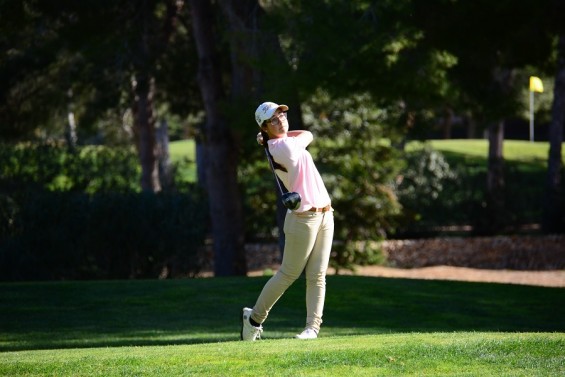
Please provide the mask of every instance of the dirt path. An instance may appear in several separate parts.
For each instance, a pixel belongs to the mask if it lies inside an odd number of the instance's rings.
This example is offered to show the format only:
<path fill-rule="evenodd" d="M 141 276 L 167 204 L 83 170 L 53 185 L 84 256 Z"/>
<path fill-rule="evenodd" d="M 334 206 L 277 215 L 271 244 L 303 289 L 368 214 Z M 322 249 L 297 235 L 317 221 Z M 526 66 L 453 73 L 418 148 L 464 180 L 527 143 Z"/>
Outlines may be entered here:
<path fill-rule="evenodd" d="M 504 270 L 491 270 L 467 268 L 463 267 L 437 266 L 421 268 L 406 269 L 402 269 L 378 266 L 367 266 L 358 268 L 355 275 L 366 276 L 396 278 L 427 279 L 482 282 L 516 284 L 555 287 L 565 287 L 565 270 L 547 271 L 526 271 Z M 265 272 L 262 270 L 254 270 L 247 275 L 252 276 L 261 276 Z M 344 270 L 339 273 L 343 275 L 347 274 L 352 275 L 351 271 Z M 335 274 L 334 270 L 330 269 L 329 274 Z M 276 270 L 276 266 L 272 269 Z"/>
<path fill-rule="evenodd" d="M 526 271 L 504 270 L 491 270 L 467 268 L 463 267 L 437 266 L 421 268 L 407 269 L 401 269 L 378 266 L 370 266 L 366 267 L 360 267 L 357 273 L 358 275 L 397 278 L 430 279 L 483 282 L 505 283 L 554 287 L 565 287 L 565 270 L 549 271 Z"/>

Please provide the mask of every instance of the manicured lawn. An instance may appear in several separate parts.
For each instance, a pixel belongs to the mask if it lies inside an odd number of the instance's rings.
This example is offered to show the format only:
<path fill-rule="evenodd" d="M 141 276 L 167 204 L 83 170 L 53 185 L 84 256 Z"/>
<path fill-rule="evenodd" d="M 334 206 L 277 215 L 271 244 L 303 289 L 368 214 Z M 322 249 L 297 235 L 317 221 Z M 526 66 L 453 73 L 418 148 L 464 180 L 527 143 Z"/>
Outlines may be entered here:
<path fill-rule="evenodd" d="M 522 171 L 544 174 L 547 168 L 547 163 L 549 147 L 549 142 L 535 142 L 511 140 L 505 140 L 503 154 L 505 161 L 510 165 Z M 488 156 L 488 141 L 484 139 L 452 139 L 450 140 L 433 140 L 429 143 L 434 149 L 443 153 L 452 165 L 466 164 L 483 166 L 480 170 L 486 171 Z M 182 179 L 190 182 L 196 180 L 195 155 L 195 144 L 193 140 L 181 140 L 170 143 L 171 161 L 176 162 L 182 162 L 180 171 Z M 422 147 L 420 142 L 412 142 L 408 144 L 407 150 Z M 562 159 L 565 165 L 565 152 Z"/>
<path fill-rule="evenodd" d="M 528 141 L 505 140 L 503 146 L 503 157 L 506 165 L 514 170 L 523 174 L 531 174 L 546 175 L 549 148 L 549 143 L 545 142 L 536 142 L 532 143 Z M 437 150 L 443 153 L 452 165 L 462 164 L 469 165 L 477 165 L 480 171 L 486 171 L 488 158 L 488 141 L 483 139 L 455 139 L 453 140 L 434 140 L 430 142 L 433 149 Z M 565 164 L 565 154 L 563 154 L 563 161 Z"/>
<path fill-rule="evenodd" d="M 532 163 L 538 161 L 547 161 L 549 148 L 549 143 L 545 142 L 535 142 L 512 140 L 505 140 L 503 144 L 503 155 L 504 159 L 510 161 Z M 466 154 L 470 156 L 481 157 L 486 159 L 488 155 L 488 141 L 484 139 L 454 139 L 450 140 L 435 140 L 431 141 L 433 148 L 442 152 L 449 152 L 462 154 Z"/>
<path fill-rule="evenodd" d="M 178 173 L 179 179 L 183 182 L 196 182 L 196 162 L 195 144 L 194 140 L 190 139 L 188 140 L 183 140 L 171 142 L 169 145 L 169 150 L 171 161 L 178 165 Z"/>
<path fill-rule="evenodd" d="M 297 281 L 275 307 L 265 325 L 264 340 L 254 343 L 238 342 L 241 306 L 252 305 L 267 278 L 244 277 L 157 281 L 14 283 L 0 285 L 0 376 L 161 376 L 200 375 L 229 376 L 252 375 L 292 376 L 309 375 L 330 376 L 351 375 L 440 375 L 553 376 L 565 373 L 565 289 L 513 285 L 341 276 L 329 276 L 324 325 L 319 340 L 302 342 L 291 338 L 304 326 L 304 280 Z"/>

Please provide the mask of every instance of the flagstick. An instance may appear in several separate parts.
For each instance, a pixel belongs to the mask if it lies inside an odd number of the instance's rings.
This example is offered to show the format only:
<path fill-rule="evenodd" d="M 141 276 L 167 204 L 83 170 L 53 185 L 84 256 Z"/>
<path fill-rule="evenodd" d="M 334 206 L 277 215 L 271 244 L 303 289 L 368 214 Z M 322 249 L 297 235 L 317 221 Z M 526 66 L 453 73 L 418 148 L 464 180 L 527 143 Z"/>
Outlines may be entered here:
<path fill-rule="evenodd" d="M 530 142 L 533 142 L 534 140 L 534 92 L 532 91 L 530 91 Z"/>

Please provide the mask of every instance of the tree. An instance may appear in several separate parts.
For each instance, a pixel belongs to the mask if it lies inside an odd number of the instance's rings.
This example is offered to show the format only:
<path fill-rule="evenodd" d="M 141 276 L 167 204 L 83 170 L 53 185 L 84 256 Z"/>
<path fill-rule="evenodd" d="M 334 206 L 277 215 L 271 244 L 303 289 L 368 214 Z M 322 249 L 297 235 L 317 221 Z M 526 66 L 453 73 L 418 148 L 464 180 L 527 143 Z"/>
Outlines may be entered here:
<path fill-rule="evenodd" d="M 551 112 L 550 135 L 550 146 L 548 160 L 548 166 L 546 186 L 546 193 L 543 203 L 543 219 L 542 223 L 544 232 L 558 232 L 563 231 L 565 224 L 565 202 L 563 197 L 562 176 L 562 157 L 561 148 L 563 140 L 563 130 L 565 122 L 565 34 L 561 34 L 558 39 L 557 50 L 557 66 L 555 80 L 553 104 Z"/>
<path fill-rule="evenodd" d="M 124 22 L 129 21 L 131 38 L 128 59 L 131 59 L 133 100 L 132 105 L 136 143 L 142 168 L 141 181 L 141 190 L 154 192 L 161 190 L 157 154 L 156 136 L 155 132 L 156 124 L 155 107 L 153 101 L 156 89 L 155 74 L 160 59 L 166 50 L 178 16 L 184 1 L 168 0 L 161 3 L 148 0 L 141 0 L 132 4 L 132 8 L 124 7 L 130 11 L 129 18 L 124 17 Z M 158 7 L 163 5 L 164 9 Z"/>
<path fill-rule="evenodd" d="M 453 101 L 460 110 L 471 109 L 475 117 L 488 124 L 489 141 L 488 172 L 485 217 L 487 221 L 480 231 L 490 233 L 496 233 L 502 230 L 506 222 L 502 149 L 504 134 L 503 128 L 505 119 L 516 113 L 519 106 L 517 92 L 519 88 L 514 79 L 517 69 L 527 66 L 540 66 L 547 62 L 551 52 L 551 36 L 542 25 L 546 20 L 549 1 L 526 0 L 518 3 L 507 0 L 494 3 L 483 0 L 479 0 L 471 2 L 458 0 L 452 1 L 441 0 L 429 1 L 415 0 L 418 14 L 417 21 L 425 32 L 425 43 L 450 52 L 457 58 L 457 64 L 449 71 L 448 78 L 458 89 L 459 96 Z"/>
<path fill-rule="evenodd" d="M 371 107 L 373 100 L 369 94 L 354 95 L 344 98 L 332 98 L 321 90 L 305 107 L 308 114 L 315 115 L 309 117 L 309 125 L 317 137 L 310 148 L 315 156 L 318 165 L 332 199 L 332 205 L 335 209 L 336 223 L 347 224 L 336 228 L 331 264 L 337 271 L 341 268 L 351 268 L 355 265 L 378 262 L 378 250 L 376 241 L 384 239 L 396 226 L 396 217 L 401 209 L 394 190 L 394 180 L 401 174 L 402 161 L 398 157 L 399 151 L 383 142 L 382 138 L 391 137 L 395 130 L 388 126 L 388 110 Z"/>
<path fill-rule="evenodd" d="M 4 53 L 0 57 L 0 79 L 2 83 L 0 90 L 0 118 L 2 125 L 0 129 L 0 137 L 5 140 L 20 140 L 32 137 L 41 129 L 46 130 L 53 129 L 59 115 L 66 114 L 59 119 L 62 125 L 66 119 L 67 91 L 71 83 L 68 75 L 76 61 L 76 57 L 67 51 L 58 39 L 61 27 L 55 20 L 43 16 L 42 12 L 38 11 L 36 4 L 14 0 L 0 1 L 0 14 L 9 15 L 0 25 L 0 45 Z"/>
<path fill-rule="evenodd" d="M 68 103 L 67 91 L 72 90 L 74 104 L 86 108 L 84 117 L 88 122 L 89 112 L 96 112 L 95 118 L 100 119 L 100 113 L 107 109 L 119 109 L 123 102 L 125 92 L 130 94 L 136 143 L 142 168 L 141 186 L 144 191 L 160 191 L 159 184 L 155 142 L 155 100 L 157 86 L 156 75 L 176 28 L 176 22 L 183 2 L 174 0 L 137 0 L 133 1 L 74 2 L 60 1 L 55 2 L 29 2 L 16 5 L 18 15 L 8 29 L 9 43 L 13 43 L 12 49 L 19 52 L 15 58 L 7 59 L 3 71 L 8 73 L 16 63 L 19 75 L 28 72 L 30 88 L 35 87 L 36 94 L 22 86 L 22 79 L 10 87 L 8 104 L 19 96 L 34 105 L 25 105 L 36 110 L 45 106 L 49 111 L 34 111 L 30 123 L 42 115 L 44 119 L 52 117 L 51 112 L 64 109 L 65 116 Z M 6 109 L 3 118 L 10 117 L 9 111 L 22 113 L 22 107 L 11 103 Z M 42 38 L 37 39 L 35 31 L 38 27 L 45 29 Z M 21 63 L 26 60 L 32 62 L 27 69 L 22 69 Z M 37 96 L 46 92 L 49 97 Z M 16 87 L 20 94 L 14 96 Z M 45 84 L 38 87 L 37 82 Z"/>
<path fill-rule="evenodd" d="M 226 103 L 226 97 L 222 82 L 222 74 L 220 56 L 216 48 L 214 25 L 214 15 L 211 2 L 207 0 L 190 0 L 190 8 L 195 39 L 199 58 L 198 81 L 206 112 L 206 121 L 204 126 L 203 141 L 206 164 L 205 185 L 208 193 L 212 226 L 214 257 L 214 271 L 216 276 L 245 275 L 247 271 L 244 249 L 244 237 L 242 215 L 242 205 L 237 178 L 238 150 L 238 143 L 233 131 L 229 126 L 229 117 L 222 112 L 222 105 Z"/>

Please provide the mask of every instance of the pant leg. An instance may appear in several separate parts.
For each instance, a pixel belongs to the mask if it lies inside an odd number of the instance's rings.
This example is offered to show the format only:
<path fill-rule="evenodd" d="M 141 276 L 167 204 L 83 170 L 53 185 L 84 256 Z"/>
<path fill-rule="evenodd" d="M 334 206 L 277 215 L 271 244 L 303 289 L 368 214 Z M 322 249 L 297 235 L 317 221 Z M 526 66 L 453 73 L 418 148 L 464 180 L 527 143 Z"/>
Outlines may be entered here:
<path fill-rule="evenodd" d="M 288 212 L 285 219 L 284 231 L 285 233 L 285 247 L 281 266 L 275 275 L 266 283 L 261 292 L 253 309 L 252 319 L 259 323 L 263 323 L 267 317 L 271 309 L 281 296 L 288 288 L 301 274 L 315 245 L 317 230 L 322 221 L 322 218 L 319 213 L 300 213 Z"/>
<path fill-rule="evenodd" d="M 333 212 L 322 213 L 322 220 L 313 249 L 306 265 L 306 306 L 307 310 L 306 327 L 310 327 L 319 332 L 322 320 L 326 289 L 326 276 L 332 247 L 334 231 L 334 221 Z"/>

